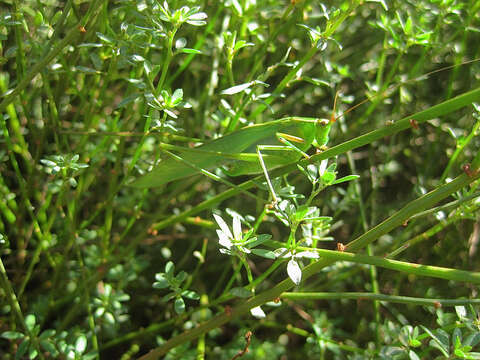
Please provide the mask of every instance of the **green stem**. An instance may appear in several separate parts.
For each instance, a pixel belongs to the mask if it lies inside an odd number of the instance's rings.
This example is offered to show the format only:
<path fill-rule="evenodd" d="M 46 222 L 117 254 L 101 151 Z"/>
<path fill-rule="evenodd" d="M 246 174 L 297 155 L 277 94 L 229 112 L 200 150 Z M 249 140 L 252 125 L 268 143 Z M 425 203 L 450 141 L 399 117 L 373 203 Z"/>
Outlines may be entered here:
<path fill-rule="evenodd" d="M 363 231 L 368 231 L 368 224 L 366 212 L 361 189 L 359 182 L 355 181 L 349 186 L 352 186 L 354 190 L 359 206 Z M 380 325 L 381 321 L 380 310 L 380 304 L 376 301 L 373 302 L 375 317 L 375 331 L 377 348 L 381 345 Z M 375 293 L 379 293 L 379 286 L 377 276 L 377 271 L 376 267 L 371 266 L 370 269 L 370 279 L 372 287 L 372 291 Z M 354 159 L 350 150 L 347 154 L 347 158 L 350 168 L 351 173 L 353 174 L 357 173 Z M 373 250 L 371 245 L 367 245 L 367 252 L 369 256 L 373 256 Z"/>
<path fill-rule="evenodd" d="M 170 63 L 173 57 L 173 52 L 172 50 L 173 46 L 173 42 L 177 29 L 173 29 L 172 31 L 168 33 L 169 37 L 168 40 L 167 49 L 167 53 L 166 55 L 163 63 L 161 76 L 156 88 L 155 96 L 159 96 L 158 95 L 161 89 L 162 90 L 166 77 Z"/>
<path fill-rule="evenodd" d="M 470 143 L 477 134 L 477 133 L 480 128 L 480 121 L 477 121 L 474 125 L 472 130 L 469 134 L 464 140 L 460 141 L 459 142 L 457 138 L 457 145 L 455 151 L 450 158 L 448 163 L 440 179 L 440 182 L 446 181 L 445 180 L 451 170 L 452 167 L 455 163 L 458 157 L 462 152 L 466 146 Z"/>
<path fill-rule="evenodd" d="M 75 247 L 77 258 L 81 267 L 81 276 L 82 282 L 81 286 L 83 287 L 85 296 L 85 302 L 84 302 L 87 312 L 87 318 L 88 324 L 90 328 L 91 334 L 91 338 L 92 346 L 95 352 L 95 359 L 99 359 L 99 349 L 98 340 L 95 323 L 95 319 L 92 312 L 92 306 L 86 279 L 88 278 L 88 273 L 79 247 L 75 243 Z"/>
<path fill-rule="evenodd" d="M 344 344 L 341 342 L 333 340 L 326 336 L 321 336 L 317 334 L 311 334 L 303 329 L 294 326 L 290 324 L 286 325 L 286 330 L 293 333 L 304 337 L 308 337 L 313 338 L 317 341 L 321 341 L 332 344 L 333 346 L 342 350 L 351 352 L 356 353 L 363 354 L 366 352 L 364 349 Z M 324 357 L 322 355 L 322 360 Z M 324 352 L 321 353 L 324 355 Z"/>
<path fill-rule="evenodd" d="M 253 278 L 252 273 L 247 261 L 246 256 L 244 256 L 241 258 L 240 259 L 247 273 L 247 275 L 248 283 L 251 284 L 253 283 Z M 255 287 L 252 287 L 252 291 L 254 288 Z"/>
<path fill-rule="evenodd" d="M 401 253 L 407 249 L 419 243 L 427 240 L 447 227 L 452 224 L 454 224 L 463 218 L 471 218 L 472 214 L 473 214 L 480 209 L 480 204 L 479 206 L 475 206 L 467 211 L 463 211 L 463 208 L 458 209 L 454 215 L 448 217 L 447 221 L 442 221 L 420 234 L 403 243 L 402 245 L 384 257 L 388 258 L 392 258 L 396 257 Z"/>
<path fill-rule="evenodd" d="M 422 298 L 403 296 L 388 295 L 384 294 L 363 292 L 286 292 L 281 295 L 280 298 L 295 300 L 341 300 L 348 299 L 360 301 L 366 300 L 375 301 L 383 301 L 393 303 L 400 303 L 405 304 L 426 306 L 445 307 L 476 305 L 480 304 L 480 299 L 452 299 L 430 298 Z"/>
<path fill-rule="evenodd" d="M 335 261 L 345 261 L 371 265 L 415 275 L 439 278 L 449 280 L 464 282 L 470 282 L 476 284 L 480 284 L 480 273 L 447 268 L 411 263 L 395 260 L 387 259 L 379 257 L 347 252 L 340 252 L 331 250 L 319 249 L 314 249 L 322 258 Z"/>

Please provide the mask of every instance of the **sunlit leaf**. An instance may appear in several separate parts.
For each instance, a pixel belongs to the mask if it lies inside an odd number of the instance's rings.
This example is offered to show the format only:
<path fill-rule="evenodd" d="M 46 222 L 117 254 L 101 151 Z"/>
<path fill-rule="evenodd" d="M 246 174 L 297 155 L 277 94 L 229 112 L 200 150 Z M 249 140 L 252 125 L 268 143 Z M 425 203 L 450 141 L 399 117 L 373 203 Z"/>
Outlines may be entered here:
<path fill-rule="evenodd" d="M 188 48 L 181 48 L 183 49 L 179 50 L 180 52 L 190 54 L 203 54 L 202 51 L 196 49 Z"/>
<path fill-rule="evenodd" d="M 273 251 L 265 249 L 252 249 L 251 252 L 256 255 L 259 256 L 269 259 L 276 259 L 276 255 Z"/>
<path fill-rule="evenodd" d="M 254 83 L 255 82 L 250 82 L 246 83 L 234 86 L 226 89 L 222 91 L 221 92 L 222 95 L 231 95 L 239 93 L 251 87 Z"/>
<path fill-rule="evenodd" d="M 85 335 L 81 334 L 77 339 L 75 343 L 75 350 L 80 354 L 84 352 L 87 346 L 87 339 Z"/>

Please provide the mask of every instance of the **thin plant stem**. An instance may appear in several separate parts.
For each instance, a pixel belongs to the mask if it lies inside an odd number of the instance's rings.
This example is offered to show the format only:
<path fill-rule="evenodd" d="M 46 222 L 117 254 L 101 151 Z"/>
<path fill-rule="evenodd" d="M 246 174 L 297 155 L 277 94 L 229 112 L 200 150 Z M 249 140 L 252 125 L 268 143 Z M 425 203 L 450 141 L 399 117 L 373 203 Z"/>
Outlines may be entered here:
<path fill-rule="evenodd" d="M 448 307 L 474 305 L 480 305 L 480 299 L 453 299 L 431 298 L 423 298 L 404 296 L 389 295 L 377 293 L 361 292 L 285 292 L 279 298 L 294 300 L 344 300 L 346 299 L 360 301 L 366 300 L 373 301 L 381 301 L 391 303 L 398 303 L 412 305 L 443 307 Z"/>
<path fill-rule="evenodd" d="M 24 316 L 17 298 L 9 280 L 3 262 L 0 257 L 0 277 L 1 285 L 5 292 L 6 292 L 7 300 L 16 317 L 23 329 L 30 339 L 38 354 L 40 359 L 44 359 L 43 353 L 40 348 L 40 344 L 36 335 L 31 332 L 29 328 L 26 324 Z"/>

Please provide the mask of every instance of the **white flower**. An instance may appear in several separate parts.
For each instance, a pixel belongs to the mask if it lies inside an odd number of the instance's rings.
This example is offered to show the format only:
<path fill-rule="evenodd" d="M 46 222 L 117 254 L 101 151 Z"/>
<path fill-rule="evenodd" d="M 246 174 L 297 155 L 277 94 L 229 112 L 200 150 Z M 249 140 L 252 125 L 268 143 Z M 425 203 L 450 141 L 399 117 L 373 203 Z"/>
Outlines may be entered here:
<path fill-rule="evenodd" d="M 266 315 L 263 310 L 262 310 L 260 306 L 256 307 L 255 307 L 251 309 L 250 308 L 250 313 L 256 318 L 261 319 L 266 317 Z"/>
<path fill-rule="evenodd" d="M 328 161 L 329 160 L 325 159 L 323 160 L 322 160 L 318 168 L 318 171 L 321 178 L 324 174 L 326 169 L 327 169 Z"/>
<path fill-rule="evenodd" d="M 233 219 L 233 235 L 225 221 L 219 216 L 215 214 L 213 214 L 216 221 L 220 228 L 216 230 L 217 234 L 219 238 L 219 244 L 226 249 L 220 249 L 220 252 L 225 254 L 232 255 L 232 251 L 236 249 L 244 253 L 250 253 L 250 250 L 242 246 L 243 242 L 243 236 L 241 226 L 241 221 L 238 215 L 234 214 Z"/>
<path fill-rule="evenodd" d="M 296 285 L 300 284 L 302 277 L 302 270 L 297 260 L 299 258 L 316 259 L 320 258 L 317 252 L 311 251 L 305 251 L 297 252 L 291 251 L 285 248 L 277 248 L 274 252 L 277 258 L 290 258 L 287 264 L 287 273 L 290 278 Z"/>
<path fill-rule="evenodd" d="M 287 265 L 287 273 L 292 281 L 297 285 L 299 285 L 301 281 L 302 277 L 302 271 L 297 261 L 296 261 L 293 256 L 289 261 Z"/>

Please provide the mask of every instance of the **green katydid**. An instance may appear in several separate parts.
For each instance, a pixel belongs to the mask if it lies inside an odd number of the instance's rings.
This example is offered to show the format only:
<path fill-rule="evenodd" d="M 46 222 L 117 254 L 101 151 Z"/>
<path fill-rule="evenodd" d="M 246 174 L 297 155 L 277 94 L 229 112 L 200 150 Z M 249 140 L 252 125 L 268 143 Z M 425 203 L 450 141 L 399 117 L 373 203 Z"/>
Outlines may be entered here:
<path fill-rule="evenodd" d="M 200 173 L 202 169 L 208 170 L 229 165 L 229 169 L 224 172 L 231 176 L 264 173 L 271 193 L 273 190 L 266 170 L 298 161 L 302 155 L 308 157 L 305 152 L 313 145 L 320 149 L 327 144 L 329 132 L 335 119 L 336 95 L 331 119 L 325 119 L 298 117 L 290 117 L 261 124 L 248 126 L 205 144 L 192 149 L 165 144 L 159 144 L 163 150 L 173 150 L 178 155 L 160 162 L 152 171 L 133 182 L 131 186 L 141 188 L 148 188 L 155 187 Z M 404 84 L 426 78 L 432 74 L 452 68 L 459 65 L 452 65 L 406 81 L 388 88 L 385 92 Z M 344 112 L 342 116 L 351 111 L 358 106 L 372 99 L 368 98 Z M 480 60 L 474 59 L 461 64 L 466 64 Z"/>
<path fill-rule="evenodd" d="M 149 173 L 135 181 L 132 186 L 142 188 L 156 187 L 169 182 L 187 177 L 198 173 L 198 168 L 209 170 L 229 164 L 229 169 L 224 171 L 230 176 L 253 174 L 264 172 L 270 190 L 275 201 L 276 198 L 266 170 L 297 161 L 303 156 L 308 158 L 306 151 L 313 145 L 318 148 L 326 147 L 329 137 L 329 132 L 335 119 L 335 109 L 338 92 L 335 97 L 334 108 L 330 119 L 325 119 L 298 117 L 291 117 L 256 125 L 248 126 L 200 146 L 192 149 L 176 148 L 177 152 L 182 160 L 174 159 L 165 159 Z"/>

